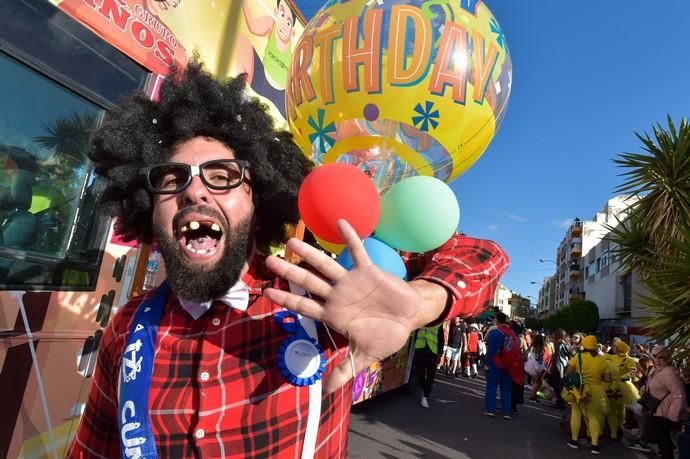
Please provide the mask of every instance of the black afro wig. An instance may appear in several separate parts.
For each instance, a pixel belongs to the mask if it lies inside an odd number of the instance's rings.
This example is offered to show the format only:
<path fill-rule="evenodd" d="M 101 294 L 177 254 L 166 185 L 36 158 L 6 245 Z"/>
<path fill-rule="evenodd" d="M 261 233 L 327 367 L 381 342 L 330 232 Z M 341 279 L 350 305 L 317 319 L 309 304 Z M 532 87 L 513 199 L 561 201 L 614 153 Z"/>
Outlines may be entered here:
<path fill-rule="evenodd" d="M 215 139 L 230 147 L 238 159 L 248 160 L 251 164 L 252 186 L 257 227 L 256 236 L 257 247 L 261 250 L 285 240 L 287 223 L 296 223 L 299 218 L 297 208 L 297 194 L 299 187 L 312 165 L 293 141 L 290 133 L 276 130 L 265 106 L 256 99 L 250 99 L 245 92 L 246 85 L 244 75 L 221 83 L 205 71 L 195 58 L 183 70 L 174 69 L 161 87 L 159 100 L 154 102 L 142 93 L 133 95 L 107 114 L 102 125 L 95 133 L 89 157 L 95 164 L 96 172 L 110 180 L 101 200 L 102 206 L 107 213 L 117 217 L 116 230 L 125 240 L 153 241 L 152 224 L 153 197 L 146 187 L 144 178 L 140 173 L 140 168 L 168 161 L 177 144 L 199 136 Z"/>

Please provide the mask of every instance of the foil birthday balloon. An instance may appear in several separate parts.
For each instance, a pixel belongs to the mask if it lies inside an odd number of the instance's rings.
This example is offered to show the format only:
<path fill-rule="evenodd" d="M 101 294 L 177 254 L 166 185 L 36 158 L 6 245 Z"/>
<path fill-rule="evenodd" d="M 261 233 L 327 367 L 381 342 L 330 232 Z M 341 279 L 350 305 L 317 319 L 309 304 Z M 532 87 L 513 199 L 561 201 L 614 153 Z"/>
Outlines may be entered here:
<path fill-rule="evenodd" d="M 504 115 L 511 89 L 512 67 L 506 39 L 498 23 L 486 5 L 478 0 L 449 1 L 431 0 L 331 0 L 325 4 L 308 25 L 293 53 L 286 92 L 286 105 L 289 124 L 297 142 L 308 156 L 317 164 L 341 162 L 357 166 L 372 178 L 381 193 L 403 178 L 418 175 L 431 176 L 449 182 L 467 170 L 482 154 L 492 139 Z"/>

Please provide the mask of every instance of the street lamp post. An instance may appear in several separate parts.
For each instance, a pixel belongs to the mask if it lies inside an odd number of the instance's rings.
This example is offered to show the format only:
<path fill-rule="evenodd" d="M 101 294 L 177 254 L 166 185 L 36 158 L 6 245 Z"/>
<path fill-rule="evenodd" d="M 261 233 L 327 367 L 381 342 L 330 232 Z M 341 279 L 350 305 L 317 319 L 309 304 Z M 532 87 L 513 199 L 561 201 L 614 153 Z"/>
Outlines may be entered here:
<path fill-rule="evenodd" d="M 550 262 L 557 266 L 558 264 L 557 265 L 556 261 L 550 259 L 546 259 L 540 258 L 539 261 L 543 263 L 548 262 Z"/>

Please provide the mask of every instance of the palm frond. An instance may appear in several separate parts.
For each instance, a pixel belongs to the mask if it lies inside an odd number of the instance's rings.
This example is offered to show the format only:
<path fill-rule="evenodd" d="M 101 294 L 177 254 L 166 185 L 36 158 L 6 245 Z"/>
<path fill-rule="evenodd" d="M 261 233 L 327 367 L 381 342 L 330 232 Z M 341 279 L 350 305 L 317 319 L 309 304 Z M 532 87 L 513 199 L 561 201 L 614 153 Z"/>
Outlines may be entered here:
<path fill-rule="evenodd" d="M 51 126 L 42 126 L 48 135 L 34 137 L 34 141 L 44 148 L 53 149 L 69 156 L 82 160 L 86 157 L 91 136 L 94 130 L 97 126 L 98 120 L 97 116 L 87 113 L 83 114 L 74 112 L 68 117 L 57 118 Z"/>
<path fill-rule="evenodd" d="M 677 129 L 669 117 L 667 130 L 660 125 L 653 126 L 653 135 L 636 133 L 646 154 L 636 153 L 624 153 L 614 160 L 615 164 L 625 170 L 620 174 L 625 180 L 615 190 L 619 192 L 637 194 L 641 198 L 630 207 L 631 221 L 628 230 L 643 233 L 630 237 L 621 234 L 626 228 L 614 234 L 622 252 L 627 252 L 622 258 L 633 263 L 627 267 L 640 267 L 637 262 L 641 242 L 647 244 L 660 257 L 673 250 L 668 241 L 682 238 L 682 232 L 678 229 L 690 222 L 690 124 L 684 118 Z"/>
<path fill-rule="evenodd" d="M 673 348 L 682 349 L 687 353 L 690 340 L 690 124 L 683 118 L 678 126 L 668 116 L 666 128 L 660 125 L 653 126 L 652 135 L 636 133 L 644 153 L 623 153 L 613 162 L 624 170 L 620 175 L 624 181 L 615 189 L 619 192 L 636 194 L 640 199 L 629 207 L 627 218 L 609 227 L 609 240 L 615 244 L 623 269 L 634 270 L 639 276 L 648 293 L 639 297 L 641 304 L 646 307 L 648 313 L 640 322 L 660 342 L 665 342 Z"/>

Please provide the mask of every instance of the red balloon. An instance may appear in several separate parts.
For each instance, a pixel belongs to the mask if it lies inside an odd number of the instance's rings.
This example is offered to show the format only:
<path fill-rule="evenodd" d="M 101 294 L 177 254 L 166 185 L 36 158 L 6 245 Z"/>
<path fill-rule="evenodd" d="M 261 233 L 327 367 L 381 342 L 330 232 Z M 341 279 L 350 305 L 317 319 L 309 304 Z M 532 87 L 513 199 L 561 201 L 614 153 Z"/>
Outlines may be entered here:
<path fill-rule="evenodd" d="M 298 197 L 298 208 L 306 227 L 316 236 L 328 242 L 336 244 L 345 243 L 337 229 L 336 225 L 337 219 L 345 219 L 350 223 L 362 240 L 372 234 L 377 225 L 381 209 L 378 192 L 372 180 L 363 172 L 354 166 L 341 163 L 331 163 L 315 168 L 305 179 L 300 189 Z"/>

